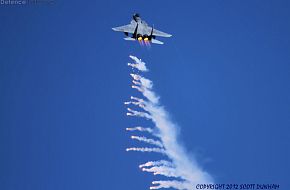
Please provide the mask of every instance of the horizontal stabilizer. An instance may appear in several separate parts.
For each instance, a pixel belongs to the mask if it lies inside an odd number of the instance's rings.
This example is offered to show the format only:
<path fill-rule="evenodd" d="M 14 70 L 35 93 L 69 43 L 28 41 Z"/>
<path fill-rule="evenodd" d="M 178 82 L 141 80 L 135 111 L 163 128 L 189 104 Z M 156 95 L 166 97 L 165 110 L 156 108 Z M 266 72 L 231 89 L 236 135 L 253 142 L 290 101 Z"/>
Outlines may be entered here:
<path fill-rule="evenodd" d="M 135 41 L 135 39 L 130 37 L 126 37 L 125 39 L 124 37 L 124 40 L 131 41 Z"/>
<path fill-rule="evenodd" d="M 151 42 L 155 44 L 160 44 L 160 45 L 164 44 L 164 43 L 158 40 L 154 39 L 152 39 Z"/>

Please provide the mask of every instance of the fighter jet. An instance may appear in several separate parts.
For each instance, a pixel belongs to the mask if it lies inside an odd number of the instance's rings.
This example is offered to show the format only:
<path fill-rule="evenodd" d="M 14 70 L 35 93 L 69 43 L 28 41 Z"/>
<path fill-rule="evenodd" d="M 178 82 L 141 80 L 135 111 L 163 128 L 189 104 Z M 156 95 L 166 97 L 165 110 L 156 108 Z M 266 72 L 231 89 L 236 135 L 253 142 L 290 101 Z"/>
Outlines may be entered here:
<path fill-rule="evenodd" d="M 136 13 L 137 14 L 134 14 L 130 24 L 118 27 L 112 28 L 115 31 L 120 32 L 124 32 L 124 33 L 127 37 L 124 38 L 125 40 L 134 41 L 138 40 L 141 43 L 145 42 L 146 43 L 150 42 L 156 44 L 162 44 L 164 43 L 160 41 L 155 39 L 157 37 L 155 36 L 166 37 L 171 37 L 172 35 L 162 32 L 158 30 L 154 29 L 154 27 L 150 27 L 145 21 L 141 19 L 140 15 Z M 130 36 L 128 35 L 131 34 Z"/>

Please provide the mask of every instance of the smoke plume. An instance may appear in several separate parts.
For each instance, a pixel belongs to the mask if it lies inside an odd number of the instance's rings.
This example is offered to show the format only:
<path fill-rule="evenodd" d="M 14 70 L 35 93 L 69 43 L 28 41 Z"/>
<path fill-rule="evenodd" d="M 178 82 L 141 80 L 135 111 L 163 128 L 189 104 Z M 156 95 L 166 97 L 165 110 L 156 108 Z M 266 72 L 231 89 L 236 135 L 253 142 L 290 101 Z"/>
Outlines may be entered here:
<path fill-rule="evenodd" d="M 136 116 L 151 120 L 155 126 L 152 128 L 146 128 L 139 126 L 131 128 L 126 128 L 126 130 L 132 132 L 136 131 L 143 132 L 147 132 L 147 135 L 151 135 L 155 138 L 148 138 L 144 136 L 131 136 L 131 138 L 150 145 L 150 147 L 135 148 L 135 147 L 126 149 L 126 151 L 154 152 L 162 154 L 167 160 L 152 161 L 139 165 L 139 167 L 142 171 L 152 173 L 155 175 L 161 175 L 169 178 L 166 180 L 153 181 L 150 189 L 173 188 L 181 190 L 195 190 L 197 184 L 204 184 L 213 183 L 213 179 L 207 172 L 203 171 L 193 158 L 189 157 L 184 148 L 177 141 L 177 126 L 172 122 L 167 113 L 161 105 L 160 107 L 159 98 L 152 89 L 153 85 L 152 81 L 137 73 L 148 71 L 146 64 L 136 57 L 134 56 L 129 56 L 135 63 L 127 63 L 132 69 L 133 73 L 130 74 L 133 79 L 131 87 L 141 92 L 144 98 L 139 98 L 131 96 L 130 101 L 125 102 L 125 105 L 130 106 L 136 106 L 137 110 L 128 107 L 128 116 Z"/>

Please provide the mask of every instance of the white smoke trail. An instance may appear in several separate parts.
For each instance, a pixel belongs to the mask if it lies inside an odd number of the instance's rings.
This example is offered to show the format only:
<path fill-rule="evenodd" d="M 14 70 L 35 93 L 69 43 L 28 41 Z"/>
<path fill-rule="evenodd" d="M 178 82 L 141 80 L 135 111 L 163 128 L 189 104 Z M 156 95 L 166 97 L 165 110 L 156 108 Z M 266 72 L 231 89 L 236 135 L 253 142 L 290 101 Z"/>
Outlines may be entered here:
<path fill-rule="evenodd" d="M 154 173 L 152 174 L 157 175 L 163 175 L 167 177 L 180 177 L 180 175 L 176 173 L 176 168 L 173 168 L 165 166 L 154 166 L 156 167 L 146 168 L 142 168 L 142 171 Z"/>
<path fill-rule="evenodd" d="M 161 142 L 156 140 L 146 138 L 146 137 L 135 136 L 131 136 L 131 138 L 139 141 L 145 142 L 150 144 L 155 145 L 159 147 L 163 148 L 163 146 Z"/>
<path fill-rule="evenodd" d="M 145 63 L 141 61 L 142 60 L 137 58 L 137 57 L 130 55 L 129 57 L 135 61 L 135 64 L 129 63 L 128 62 L 128 66 L 132 66 L 130 67 L 135 68 L 139 70 L 144 72 L 148 71 L 148 70 L 145 65 Z"/>
<path fill-rule="evenodd" d="M 139 127 L 130 128 L 126 128 L 127 131 L 138 131 L 151 133 L 154 131 L 150 128 L 145 128 L 141 127 L 137 126 Z"/>
<path fill-rule="evenodd" d="M 194 190 L 197 183 L 213 183 L 213 180 L 209 174 L 203 171 L 193 158 L 189 157 L 184 149 L 177 141 L 177 126 L 170 119 L 163 107 L 159 106 L 159 98 L 152 90 L 153 85 L 152 81 L 141 76 L 141 75 L 132 73 L 133 83 L 132 87 L 140 91 L 147 100 L 144 100 L 139 98 L 131 97 L 131 99 L 137 101 L 128 103 L 126 104 L 132 104 L 138 106 L 146 112 L 133 111 L 129 108 L 128 110 L 132 116 L 138 116 L 147 118 L 152 120 L 155 125 L 155 130 L 150 132 L 155 136 L 160 138 L 160 142 L 163 148 L 164 149 L 156 148 L 128 148 L 127 151 L 158 152 L 165 154 L 170 160 L 165 162 L 163 160 L 154 162 L 148 162 L 139 166 L 143 171 L 150 172 L 156 175 L 161 175 L 169 177 L 175 177 L 177 180 L 159 181 L 154 181 L 150 189 L 170 188 L 190 190 Z M 147 71 L 145 63 L 135 57 L 130 56 L 136 63 L 128 65 L 141 71 Z M 134 128 L 134 130 L 143 131 L 143 127 L 138 129 Z"/>
<path fill-rule="evenodd" d="M 140 102 L 136 102 L 128 101 L 123 103 L 126 105 L 132 104 L 140 107 L 144 109 L 145 107 L 146 106 L 142 103 Z"/>
<path fill-rule="evenodd" d="M 145 90 L 140 87 L 135 85 L 132 85 L 132 88 L 134 88 L 138 90 L 139 92 L 143 93 L 144 91 Z"/>
<path fill-rule="evenodd" d="M 126 109 L 130 112 L 127 113 L 128 116 L 136 116 L 143 117 L 149 119 L 151 119 L 151 116 L 147 113 L 133 110 L 129 108 Z"/>
<path fill-rule="evenodd" d="M 139 165 L 139 168 L 148 167 L 155 166 L 159 166 L 161 165 L 173 167 L 173 164 L 170 162 L 165 160 L 161 160 L 159 161 L 150 161 L 144 164 Z"/>
<path fill-rule="evenodd" d="M 133 79 L 137 81 L 140 80 L 141 76 L 140 76 L 136 74 L 131 73 L 130 75 Z"/>
<path fill-rule="evenodd" d="M 142 148 L 137 148 L 133 147 L 131 148 L 127 148 L 126 151 L 133 151 L 148 152 L 155 152 L 164 154 L 165 153 L 164 149 L 158 148 L 146 148 L 148 147 Z"/>
<path fill-rule="evenodd" d="M 135 85 L 139 85 L 140 87 L 141 83 L 134 80 L 132 81 Z"/>

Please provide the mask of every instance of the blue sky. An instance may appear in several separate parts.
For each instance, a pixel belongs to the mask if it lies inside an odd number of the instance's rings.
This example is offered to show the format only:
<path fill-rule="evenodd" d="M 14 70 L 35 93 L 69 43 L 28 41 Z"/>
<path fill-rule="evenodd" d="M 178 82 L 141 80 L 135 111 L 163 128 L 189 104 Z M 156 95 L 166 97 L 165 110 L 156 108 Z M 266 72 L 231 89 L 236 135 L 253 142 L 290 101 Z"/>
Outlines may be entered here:
<path fill-rule="evenodd" d="M 124 103 L 132 94 L 139 95 L 130 88 L 129 68 L 126 66 L 130 53 L 143 59 L 151 71 L 146 76 L 154 81 L 154 89 L 161 97 L 161 101 L 174 120 L 180 127 L 180 139 L 189 152 L 193 154 L 203 168 L 211 174 L 217 183 L 279 183 L 282 190 L 289 188 L 290 164 L 290 129 L 290 24 L 290 1 L 255 0 L 251 1 L 166 1 L 148 1 L 144 2 L 128 1 L 56 1 L 52 5 L 44 4 L 20 6 L 0 5 L 0 49 L 1 53 L 0 74 L 0 190 L 82 190 L 148 189 L 153 178 L 150 174 L 140 172 L 137 165 L 157 157 L 153 154 L 127 153 L 124 149 L 134 144 L 124 129 L 138 124 L 151 125 L 141 120 L 126 117 Z M 129 22 L 134 12 L 139 12 L 146 21 L 161 30 L 172 34 L 173 38 L 159 40 L 166 42 L 163 46 L 153 45 L 149 50 L 138 44 L 122 40 L 123 35 L 112 31 L 111 28 Z"/>

